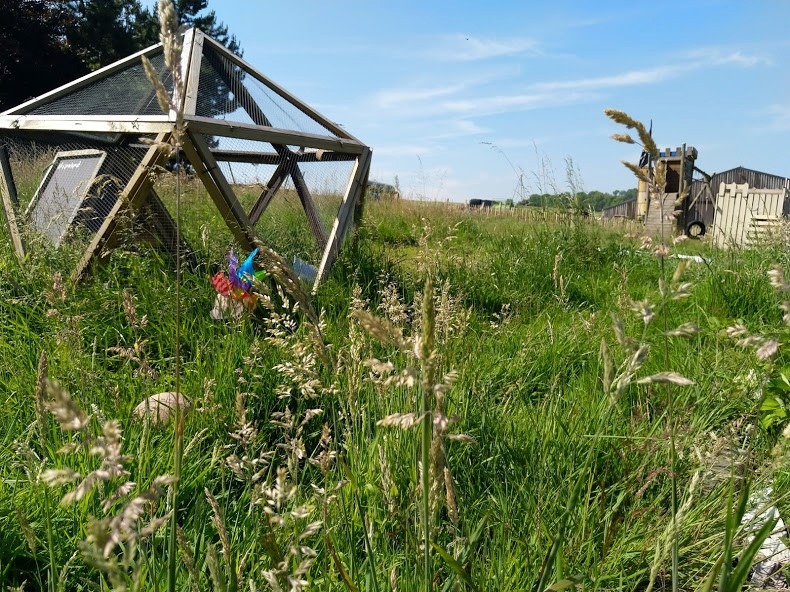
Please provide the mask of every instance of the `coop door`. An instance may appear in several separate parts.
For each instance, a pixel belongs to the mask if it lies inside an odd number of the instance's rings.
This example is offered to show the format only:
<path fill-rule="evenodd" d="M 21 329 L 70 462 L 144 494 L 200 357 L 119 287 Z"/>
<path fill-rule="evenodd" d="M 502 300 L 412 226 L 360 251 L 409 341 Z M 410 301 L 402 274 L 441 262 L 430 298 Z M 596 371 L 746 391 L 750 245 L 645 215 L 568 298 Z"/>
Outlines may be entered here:
<path fill-rule="evenodd" d="M 96 150 L 59 151 L 48 169 L 27 210 L 27 216 L 37 230 L 47 237 L 58 248 L 63 239 L 74 224 L 81 210 L 86 207 L 85 202 L 106 156 L 105 152 Z"/>

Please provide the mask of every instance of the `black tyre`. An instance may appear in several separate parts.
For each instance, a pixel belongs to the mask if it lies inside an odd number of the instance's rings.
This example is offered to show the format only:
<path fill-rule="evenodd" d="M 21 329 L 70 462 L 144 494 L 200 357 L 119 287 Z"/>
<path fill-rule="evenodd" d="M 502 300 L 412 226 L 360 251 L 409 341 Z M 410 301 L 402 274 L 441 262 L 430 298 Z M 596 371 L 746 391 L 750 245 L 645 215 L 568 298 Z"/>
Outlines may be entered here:
<path fill-rule="evenodd" d="M 706 231 L 706 227 L 704 222 L 698 220 L 689 223 L 686 228 L 686 235 L 690 238 L 696 239 L 701 237 L 705 235 Z"/>

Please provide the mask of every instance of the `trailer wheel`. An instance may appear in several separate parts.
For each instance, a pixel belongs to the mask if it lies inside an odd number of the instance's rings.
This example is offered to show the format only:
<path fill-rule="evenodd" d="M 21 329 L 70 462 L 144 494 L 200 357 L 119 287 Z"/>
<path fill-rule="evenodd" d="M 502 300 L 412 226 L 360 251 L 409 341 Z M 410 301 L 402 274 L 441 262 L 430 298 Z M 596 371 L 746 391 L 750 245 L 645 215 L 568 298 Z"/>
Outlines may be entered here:
<path fill-rule="evenodd" d="M 696 239 L 704 236 L 706 232 L 706 228 L 705 224 L 701 221 L 697 220 L 692 222 L 687 225 L 686 230 L 686 235 L 690 238 Z"/>

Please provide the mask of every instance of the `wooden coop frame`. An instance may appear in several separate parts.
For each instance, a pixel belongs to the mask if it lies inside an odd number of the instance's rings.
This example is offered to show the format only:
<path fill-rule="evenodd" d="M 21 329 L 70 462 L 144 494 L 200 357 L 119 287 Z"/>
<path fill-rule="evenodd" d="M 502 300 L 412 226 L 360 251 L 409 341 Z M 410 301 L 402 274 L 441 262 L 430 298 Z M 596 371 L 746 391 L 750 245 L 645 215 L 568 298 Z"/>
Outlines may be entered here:
<path fill-rule="evenodd" d="M 317 267 L 314 288 L 324 279 L 338 255 L 343 241 L 360 211 L 371 162 L 371 149 L 347 131 L 318 112 L 200 30 L 194 28 L 185 32 L 180 67 L 184 83 L 183 106 L 183 129 L 180 139 L 181 148 L 239 246 L 249 252 L 257 238 L 255 225 L 287 180 L 291 180 L 321 256 Z M 139 64 L 142 57 L 161 55 L 162 45 L 156 44 L 0 114 L 0 134 L 13 135 L 15 131 L 155 135 L 154 140 L 91 240 L 75 271 L 75 277 L 81 278 L 117 244 L 120 223 L 128 219 L 145 218 L 141 213 L 153 212 L 158 223 L 144 230 L 163 239 L 174 230 L 175 224 L 155 192 L 151 172 L 154 168 L 165 164 L 168 157 L 162 146 L 173 140 L 176 113 L 112 115 L 36 114 L 34 110 L 58 101 Z M 304 163 L 345 161 L 353 163 L 337 214 L 330 229 L 324 227 L 300 167 Z M 253 123 L 197 115 L 201 67 L 207 62 L 211 64 L 214 74 L 220 76 L 240 108 Z M 249 211 L 245 210 L 219 166 L 219 162 L 275 165 L 276 169 Z M 274 127 L 264 108 L 246 88 L 243 77 L 251 79 L 324 130 L 321 134 Z M 19 204 L 5 153 L 0 149 L 0 199 L 15 252 L 21 259 L 26 254 L 17 225 Z M 206 137 L 248 140 L 270 144 L 271 151 L 243 151 L 212 147 Z M 176 245 L 171 239 L 167 246 L 173 250 Z"/>

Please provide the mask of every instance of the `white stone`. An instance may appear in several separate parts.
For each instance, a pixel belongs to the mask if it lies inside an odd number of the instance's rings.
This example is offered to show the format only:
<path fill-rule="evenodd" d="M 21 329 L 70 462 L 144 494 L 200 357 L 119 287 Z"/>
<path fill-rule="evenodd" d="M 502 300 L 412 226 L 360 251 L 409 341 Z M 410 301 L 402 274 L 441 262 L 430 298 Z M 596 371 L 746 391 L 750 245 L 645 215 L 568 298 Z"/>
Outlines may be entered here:
<path fill-rule="evenodd" d="M 180 405 L 180 412 L 185 416 L 188 414 L 192 406 L 191 401 L 186 397 L 175 392 L 162 392 L 149 397 L 138 405 L 133 412 L 133 416 L 141 419 L 145 417 L 147 412 L 153 424 L 163 424 L 168 423 L 171 417 L 175 417 L 177 409 Z"/>

